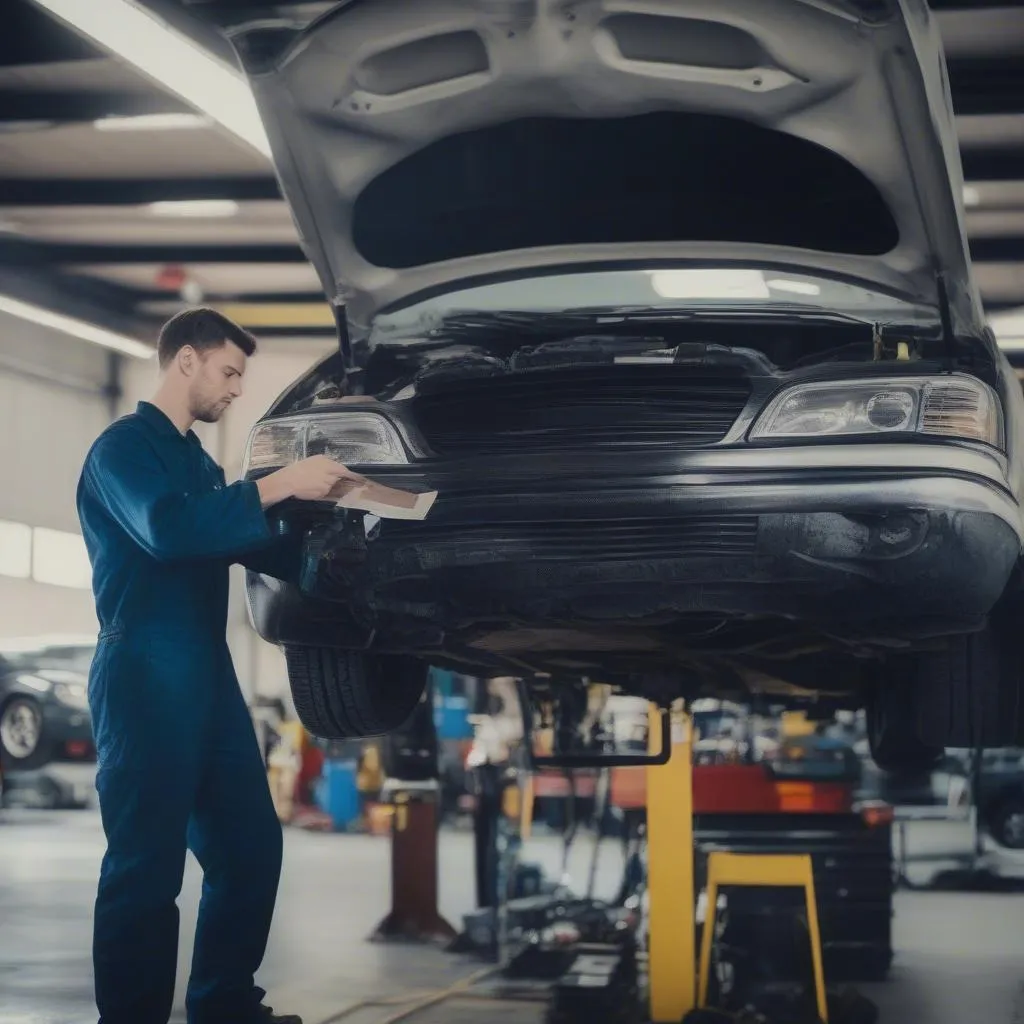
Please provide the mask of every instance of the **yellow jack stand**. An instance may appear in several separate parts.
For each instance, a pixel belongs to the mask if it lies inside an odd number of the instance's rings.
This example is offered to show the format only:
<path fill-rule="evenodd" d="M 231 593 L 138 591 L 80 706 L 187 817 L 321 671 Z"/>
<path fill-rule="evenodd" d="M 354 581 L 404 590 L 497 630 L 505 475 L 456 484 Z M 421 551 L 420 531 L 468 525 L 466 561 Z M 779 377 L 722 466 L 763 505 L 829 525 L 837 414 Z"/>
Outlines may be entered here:
<path fill-rule="evenodd" d="M 730 885 L 794 886 L 804 889 L 812 949 L 818 1012 L 823 1024 L 828 1024 L 820 935 L 811 861 L 808 855 L 749 855 L 714 853 L 708 859 L 707 919 L 704 926 L 698 986 L 696 951 L 691 721 L 687 713 L 671 711 L 671 756 L 666 764 L 646 767 L 646 780 L 649 910 L 649 978 L 651 1019 L 657 1024 L 676 1024 L 693 1009 L 704 1004 L 707 994 L 718 887 Z M 652 709 L 650 717 L 651 745 L 656 748 L 660 735 L 660 712 Z"/>
<path fill-rule="evenodd" d="M 707 911 L 703 933 L 699 972 L 698 1006 L 703 1007 L 706 1003 L 711 966 L 711 952 L 719 888 L 723 886 L 766 886 L 803 888 L 808 920 L 818 1013 L 822 1024 L 828 1024 L 827 1001 L 823 968 L 820 933 L 811 859 L 809 855 L 742 855 L 716 852 L 709 855 L 707 865 Z"/>

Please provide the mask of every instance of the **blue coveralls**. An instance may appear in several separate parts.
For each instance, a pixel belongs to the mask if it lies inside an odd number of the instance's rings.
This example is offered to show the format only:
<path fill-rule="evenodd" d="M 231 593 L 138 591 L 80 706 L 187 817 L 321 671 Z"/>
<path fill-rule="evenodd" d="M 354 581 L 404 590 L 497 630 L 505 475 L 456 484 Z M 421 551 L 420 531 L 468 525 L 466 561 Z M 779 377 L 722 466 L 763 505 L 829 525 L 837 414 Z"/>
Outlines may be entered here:
<path fill-rule="evenodd" d="M 96 899 L 93 949 L 96 997 L 101 1024 L 166 1024 L 172 1008 L 179 926 L 177 902 L 188 847 L 205 872 L 187 1002 L 189 1024 L 250 1024 L 264 995 L 253 982 L 264 954 L 279 881 L 283 841 L 257 741 L 226 643 L 229 565 L 232 561 L 283 579 L 298 577 L 297 539 L 274 537 L 252 481 L 226 485 L 222 469 L 207 455 L 193 431 L 183 436 L 165 415 L 150 403 L 140 403 L 136 412 L 113 423 L 90 449 L 78 487 L 78 511 L 91 561 L 100 634 L 88 685 L 98 759 L 97 787 L 107 845 Z"/>

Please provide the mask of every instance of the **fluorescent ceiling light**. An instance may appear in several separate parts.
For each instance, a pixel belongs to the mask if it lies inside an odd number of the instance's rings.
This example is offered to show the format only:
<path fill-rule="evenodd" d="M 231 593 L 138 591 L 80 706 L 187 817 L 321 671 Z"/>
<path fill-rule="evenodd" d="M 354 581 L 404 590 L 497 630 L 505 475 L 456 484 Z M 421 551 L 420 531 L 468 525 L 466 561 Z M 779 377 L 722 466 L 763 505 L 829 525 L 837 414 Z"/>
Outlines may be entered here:
<path fill-rule="evenodd" d="M 975 207 L 981 204 L 981 194 L 978 188 L 968 185 L 963 188 L 963 202 L 966 207 Z"/>
<path fill-rule="evenodd" d="M 0 312 L 46 327 L 132 357 L 143 359 L 151 358 L 154 354 L 154 348 L 137 340 L 102 327 L 0 294 Z"/>
<path fill-rule="evenodd" d="M 34 0 L 34 2 L 108 50 L 138 68 L 142 73 L 225 127 L 265 156 L 270 157 L 269 143 L 249 86 L 240 74 L 204 51 L 191 41 L 128 0 Z"/>
<path fill-rule="evenodd" d="M 233 200 L 227 199 L 209 199 L 202 200 L 160 201 L 149 204 L 148 209 L 151 214 L 162 217 L 197 218 L 221 218 L 235 216 L 239 211 L 239 204 Z"/>
<path fill-rule="evenodd" d="M 188 130 L 211 127 L 213 119 L 198 113 L 179 112 L 131 116 L 109 116 L 94 121 L 94 127 L 99 130 L 112 132 L 135 131 Z"/>

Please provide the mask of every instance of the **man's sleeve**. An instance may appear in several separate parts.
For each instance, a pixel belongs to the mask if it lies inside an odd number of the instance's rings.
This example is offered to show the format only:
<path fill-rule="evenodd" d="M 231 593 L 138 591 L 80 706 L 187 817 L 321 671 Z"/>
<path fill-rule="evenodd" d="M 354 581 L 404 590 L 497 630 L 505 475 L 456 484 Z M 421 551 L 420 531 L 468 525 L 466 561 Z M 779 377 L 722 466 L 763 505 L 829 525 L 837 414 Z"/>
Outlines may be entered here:
<path fill-rule="evenodd" d="M 303 537 L 301 533 L 287 534 L 274 539 L 268 545 L 242 554 L 234 560 L 249 570 L 289 583 L 298 584 L 301 576 L 302 564 L 302 547 Z"/>
<path fill-rule="evenodd" d="M 145 438 L 131 429 L 110 431 L 95 446 L 85 465 L 86 483 L 118 524 L 154 559 L 166 561 L 232 557 L 267 543 L 271 537 L 255 482 L 240 482 L 215 491 L 194 494 L 178 489 Z"/>

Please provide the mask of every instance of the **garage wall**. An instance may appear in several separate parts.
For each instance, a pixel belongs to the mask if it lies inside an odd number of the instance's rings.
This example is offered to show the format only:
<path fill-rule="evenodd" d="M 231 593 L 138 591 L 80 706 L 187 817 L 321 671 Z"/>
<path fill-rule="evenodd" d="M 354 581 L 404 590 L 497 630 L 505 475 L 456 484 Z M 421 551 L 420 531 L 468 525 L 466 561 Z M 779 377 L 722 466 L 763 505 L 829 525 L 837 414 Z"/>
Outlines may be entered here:
<path fill-rule="evenodd" d="M 252 426 L 283 390 L 317 361 L 334 349 L 334 341 L 262 340 L 257 355 L 249 361 L 243 385 L 243 393 L 218 425 L 197 424 L 196 430 L 210 454 L 223 466 L 229 482 L 238 478 L 247 439 Z M 262 641 L 250 627 L 244 597 L 244 570 L 235 566 L 232 571 L 231 601 L 228 639 L 243 690 L 250 701 L 255 695 L 288 698 L 287 679 L 283 656 L 277 648 Z M 137 402 L 150 397 L 157 384 L 156 365 L 136 363 L 127 365 L 122 375 L 121 413 L 133 410 Z"/>
<path fill-rule="evenodd" d="M 0 313 L 0 463 L 0 521 L 79 533 L 75 504 L 75 490 L 82 463 L 91 441 L 108 423 L 113 408 L 105 392 L 110 372 L 110 356 L 102 349 Z M 48 632 L 94 633 L 96 625 L 90 591 L 0 576 L 0 636 L 17 636 Z"/>

